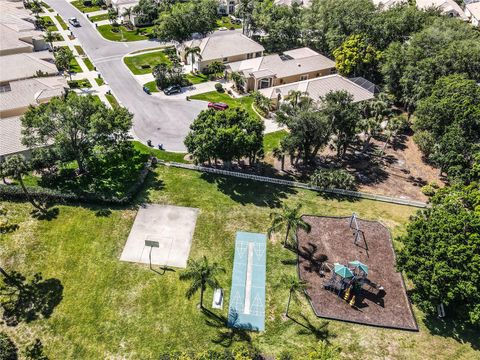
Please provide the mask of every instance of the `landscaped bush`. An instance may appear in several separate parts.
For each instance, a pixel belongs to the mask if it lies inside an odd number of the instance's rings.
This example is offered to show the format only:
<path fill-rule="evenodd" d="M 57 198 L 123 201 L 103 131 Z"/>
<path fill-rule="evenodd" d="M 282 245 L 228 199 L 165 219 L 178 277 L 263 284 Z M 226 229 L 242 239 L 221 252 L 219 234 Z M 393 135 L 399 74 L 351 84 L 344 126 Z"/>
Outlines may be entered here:
<path fill-rule="evenodd" d="M 430 183 L 422 187 L 421 190 L 422 193 L 427 196 L 433 196 L 438 188 L 439 188 L 438 184 L 437 184 L 434 182 L 430 182 Z"/>
<path fill-rule="evenodd" d="M 1 334 L 0 332 L 0 359 L 5 360 L 14 360 L 18 359 L 18 357 L 17 348 L 13 342 L 8 336 L 6 333 L 2 332 Z"/>
<path fill-rule="evenodd" d="M 216 82 L 215 87 L 216 91 L 222 93 L 224 92 L 224 89 L 222 85 L 223 84 L 217 83 Z"/>
<path fill-rule="evenodd" d="M 311 176 L 310 183 L 315 186 L 326 189 L 333 189 L 331 188 L 352 190 L 356 189 L 356 184 L 354 176 L 349 173 L 345 170 L 341 169 L 322 169 L 314 171 L 316 172 Z"/>

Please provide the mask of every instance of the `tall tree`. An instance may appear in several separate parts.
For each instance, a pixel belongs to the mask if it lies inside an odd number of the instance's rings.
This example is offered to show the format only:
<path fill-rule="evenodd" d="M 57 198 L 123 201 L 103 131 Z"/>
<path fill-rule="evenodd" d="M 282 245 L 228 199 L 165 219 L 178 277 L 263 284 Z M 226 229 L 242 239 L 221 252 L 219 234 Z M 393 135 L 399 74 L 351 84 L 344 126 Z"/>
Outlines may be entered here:
<path fill-rule="evenodd" d="M 196 59 L 200 60 L 202 59 L 200 47 L 196 46 L 192 47 L 187 47 L 185 50 L 185 55 L 188 59 L 189 56 L 191 61 L 192 67 L 192 72 L 193 74 L 195 61 Z"/>
<path fill-rule="evenodd" d="M 281 280 L 282 284 L 289 290 L 289 295 L 284 315 L 289 318 L 289 309 L 291 300 L 298 301 L 301 294 L 306 295 L 305 291 L 308 289 L 306 281 L 301 280 L 295 275 L 291 275 L 289 276 L 285 275 Z"/>
<path fill-rule="evenodd" d="M 301 229 L 307 232 L 311 232 L 311 225 L 304 220 L 302 218 L 300 211 L 302 207 L 301 203 L 296 205 L 297 206 L 292 207 L 284 205 L 281 212 L 274 212 L 270 213 L 271 224 L 268 230 L 267 234 L 269 239 L 274 232 L 278 232 L 285 229 L 285 236 L 283 244 L 285 246 L 287 246 L 289 237 L 292 232 L 296 235 L 297 230 Z"/>
<path fill-rule="evenodd" d="M 360 115 L 359 108 L 353 101 L 353 96 L 345 91 L 332 91 L 322 98 L 322 111 L 331 123 L 332 129 L 335 136 L 334 142 L 337 152 L 337 157 L 343 157 L 347 151 L 348 147 L 354 139 L 356 135 L 356 131 Z"/>
<path fill-rule="evenodd" d="M 23 137 L 22 142 L 30 148 L 42 146 L 50 146 L 63 160 L 76 159 L 80 174 L 87 171 L 90 160 L 95 160 L 94 150 L 115 148 L 119 144 L 126 142 L 129 137 L 128 133 L 131 127 L 133 115 L 123 107 L 107 108 L 104 104 L 100 104 L 91 96 L 79 96 L 74 93 L 70 93 L 64 98 L 54 98 L 49 103 L 30 108 L 21 119 L 23 128 L 22 133 Z"/>
<path fill-rule="evenodd" d="M 362 153 L 366 151 L 370 145 L 371 139 L 381 131 L 381 126 L 383 122 L 388 120 L 392 113 L 391 108 L 391 101 L 390 96 L 385 93 L 379 93 L 373 100 L 365 102 L 360 105 L 361 109 L 361 118 L 359 122 L 359 130 L 365 134 L 364 144 Z"/>
<path fill-rule="evenodd" d="M 29 168 L 27 163 L 23 155 L 12 155 L 5 160 L 3 165 L 4 171 L 7 176 L 11 176 L 17 181 L 18 181 L 28 201 L 38 210 L 42 213 L 46 213 L 46 209 L 39 203 L 34 199 L 27 189 L 24 183 L 23 178 L 28 172 Z"/>
<path fill-rule="evenodd" d="M 51 31 L 47 29 L 47 30 L 43 36 L 45 41 L 49 44 L 52 51 L 54 51 L 53 42 L 54 42 L 56 38 L 55 34 Z"/>
<path fill-rule="evenodd" d="M 128 18 L 127 22 L 130 23 L 131 23 L 131 16 L 133 12 L 133 11 L 132 7 L 126 7 L 123 12 L 122 15 L 124 17 Z"/>
<path fill-rule="evenodd" d="M 55 54 L 55 63 L 58 69 L 62 71 L 67 71 L 69 75 L 71 80 L 72 76 L 71 72 L 72 60 L 74 59 L 74 55 L 72 51 L 68 48 L 64 47 L 61 47 Z"/>
<path fill-rule="evenodd" d="M 188 260 L 187 269 L 182 272 L 179 277 L 181 281 L 191 281 L 190 285 L 186 293 L 186 297 L 189 299 L 200 290 L 200 308 L 203 309 L 203 299 L 204 291 L 208 288 L 215 289 L 219 287 L 219 283 L 217 277 L 220 273 L 224 273 L 226 271 L 217 263 L 210 264 L 207 258 L 204 255 L 199 261 L 195 260 Z"/>
<path fill-rule="evenodd" d="M 438 190 L 436 194 L 430 199 L 431 207 L 417 212 L 408 225 L 406 233 L 398 239 L 403 245 L 397 260 L 399 269 L 405 272 L 407 276 L 413 283 L 412 300 L 420 306 L 423 310 L 432 315 L 436 313 L 436 307 L 444 303 L 447 316 L 466 321 L 480 327 L 480 235 L 480 185 L 473 183 L 468 186 L 458 185 Z"/>
<path fill-rule="evenodd" d="M 138 19 L 138 23 L 142 25 L 149 25 L 153 23 L 157 19 L 158 15 L 159 6 L 155 0 L 140 0 L 137 5 L 133 6 L 132 12 L 137 15 Z"/>

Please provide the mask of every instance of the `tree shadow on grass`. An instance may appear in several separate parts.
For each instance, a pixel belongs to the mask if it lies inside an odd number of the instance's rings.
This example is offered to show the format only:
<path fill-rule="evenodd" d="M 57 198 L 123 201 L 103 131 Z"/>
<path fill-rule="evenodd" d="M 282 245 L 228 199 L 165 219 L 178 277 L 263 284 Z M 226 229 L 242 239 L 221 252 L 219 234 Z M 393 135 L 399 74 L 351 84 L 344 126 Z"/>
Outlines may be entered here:
<path fill-rule="evenodd" d="M 313 335 L 317 340 L 321 341 L 321 340 L 325 341 L 329 344 L 329 338 L 333 337 L 328 328 L 328 321 L 322 321 L 320 325 L 313 324 L 305 315 L 301 314 L 299 316 L 302 320 L 298 320 L 289 315 L 288 318 L 293 322 L 302 327 L 296 332 L 300 335 Z"/>
<path fill-rule="evenodd" d="M 59 214 L 59 210 L 56 206 L 52 208 L 48 208 L 43 212 L 37 209 L 33 210 L 31 213 L 32 217 L 37 219 L 40 220 L 45 220 L 49 221 L 53 220 L 57 218 Z"/>
<path fill-rule="evenodd" d="M 0 306 L 3 310 L 3 318 L 8 326 L 15 326 L 22 321 L 29 322 L 38 319 L 42 317 L 46 318 L 50 317 L 53 311 L 63 298 L 63 286 L 59 280 L 54 278 L 47 279 L 43 279 L 40 273 L 36 273 L 29 282 L 25 276 L 17 272 L 6 273 L 2 268 L 3 282 L 0 286 L 0 293 L 1 295 Z"/>
<path fill-rule="evenodd" d="M 480 350 L 480 342 L 479 329 L 460 321 L 456 321 L 448 318 L 440 319 L 435 316 L 426 316 L 424 322 L 426 326 L 429 330 L 431 334 L 440 336 L 445 337 L 450 337 L 461 343 L 469 342 L 474 350 Z"/>
<path fill-rule="evenodd" d="M 201 178 L 208 182 L 216 184 L 219 190 L 228 196 L 233 200 L 243 205 L 249 204 L 253 204 L 257 206 L 263 206 L 272 208 L 281 206 L 283 200 L 297 193 L 296 189 L 289 187 L 276 184 L 258 181 L 218 175 L 207 173 L 202 173 Z"/>
<path fill-rule="evenodd" d="M 164 182 L 159 178 L 157 173 L 150 171 L 146 178 L 144 183 L 141 189 L 137 194 L 131 203 L 136 206 L 144 204 L 150 202 L 151 198 L 151 193 L 154 191 L 160 191 L 164 190 L 165 186 Z"/>
<path fill-rule="evenodd" d="M 234 324 L 231 328 L 228 325 L 229 321 L 225 316 L 216 314 L 207 309 L 202 309 L 203 314 L 208 318 L 205 322 L 208 326 L 213 327 L 218 329 L 218 333 L 216 338 L 211 341 L 214 343 L 220 345 L 224 347 L 229 347 L 235 342 L 244 342 L 251 343 L 251 337 L 248 331 L 254 330 L 250 325 L 250 329 L 248 329 L 248 324 L 235 324 L 235 319 L 233 320 Z"/>

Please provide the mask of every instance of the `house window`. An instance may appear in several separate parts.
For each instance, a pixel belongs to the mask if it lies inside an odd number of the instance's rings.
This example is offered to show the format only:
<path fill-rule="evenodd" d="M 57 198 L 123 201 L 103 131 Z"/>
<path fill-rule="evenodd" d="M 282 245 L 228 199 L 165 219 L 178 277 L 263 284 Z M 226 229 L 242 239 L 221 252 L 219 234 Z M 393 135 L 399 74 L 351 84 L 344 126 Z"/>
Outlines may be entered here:
<path fill-rule="evenodd" d="M 224 57 L 226 58 L 223 58 L 223 62 L 227 62 L 228 61 L 228 57 Z"/>
<path fill-rule="evenodd" d="M 255 57 L 261 57 L 262 56 L 262 52 L 257 52 L 255 55 Z"/>
<path fill-rule="evenodd" d="M 300 81 L 303 81 L 308 79 L 308 75 L 301 75 L 300 77 Z"/>
<path fill-rule="evenodd" d="M 253 55 L 252 53 L 248 53 L 247 55 L 247 59 L 252 59 Z"/>
<path fill-rule="evenodd" d="M 259 84 L 258 88 L 262 89 L 267 88 L 271 86 L 271 78 L 264 78 L 259 81 Z"/>

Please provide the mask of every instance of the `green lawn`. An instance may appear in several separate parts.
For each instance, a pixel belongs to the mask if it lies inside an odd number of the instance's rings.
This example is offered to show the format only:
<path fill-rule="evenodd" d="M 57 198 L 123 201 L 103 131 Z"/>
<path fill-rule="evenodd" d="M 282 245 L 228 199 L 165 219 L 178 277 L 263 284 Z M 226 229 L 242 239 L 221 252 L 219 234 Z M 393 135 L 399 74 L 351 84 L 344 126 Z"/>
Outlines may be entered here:
<path fill-rule="evenodd" d="M 159 92 L 158 87 L 157 89 L 156 83 L 155 81 L 151 81 L 151 82 L 146 83 L 142 86 L 144 86 L 148 88 L 150 92 Z"/>
<path fill-rule="evenodd" d="M 44 22 L 44 24 L 47 30 L 52 31 L 58 31 L 58 29 L 56 25 L 55 25 L 53 21 L 50 17 L 51 16 L 42 16 L 41 18 Z"/>
<path fill-rule="evenodd" d="M 68 81 L 68 85 L 72 88 L 91 88 L 92 86 L 92 85 L 88 79 L 81 79 L 79 80 L 74 80 Z"/>
<path fill-rule="evenodd" d="M 99 104 L 103 104 L 103 103 L 99 96 L 97 95 L 92 95 L 92 96 L 97 103 Z"/>
<path fill-rule="evenodd" d="M 188 161 L 185 161 L 184 158 L 186 155 L 186 153 L 178 153 L 165 151 L 150 147 L 141 143 L 137 141 L 133 142 L 135 149 L 136 149 L 144 153 L 155 156 L 159 159 L 172 162 L 184 163 L 188 163 Z"/>
<path fill-rule="evenodd" d="M 148 39 L 153 29 L 153 26 L 147 27 L 138 28 L 131 31 L 123 26 L 114 27 L 109 24 L 97 26 L 97 29 L 104 38 L 108 40 L 115 41 L 135 41 L 144 40 Z M 117 29 L 119 31 L 113 31 Z"/>
<path fill-rule="evenodd" d="M 60 15 L 56 15 L 55 17 L 60 24 L 63 30 L 67 30 L 68 28 L 68 26 L 64 21 Z"/>
<path fill-rule="evenodd" d="M 89 19 L 92 22 L 97 22 L 105 20 L 108 20 L 108 13 L 104 13 L 106 14 L 102 14 L 94 16 L 90 16 Z"/>
<path fill-rule="evenodd" d="M 120 106 L 119 105 L 119 104 L 117 100 L 114 96 L 115 95 L 109 94 L 107 94 L 105 95 L 108 101 L 112 107 Z"/>
<path fill-rule="evenodd" d="M 265 154 L 272 151 L 279 146 L 281 140 L 286 136 L 287 132 L 284 130 L 280 130 L 275 132 L 265 134 L 263 141 L 264 149 Z"/>
<path fill-rule="evenodd" d="M 78 73 L 82 73 L 83 71 L 78 63 L 77 59 L 75 58 L 73 58 L 70 63 L 70 70 L 73 72 Z"/>
<path fill-rule="evenodd" d="M 259 118 L 259 117 L 255 112 L 252 107 L 253 102 L 253 98 L 250 96 L 246 96 L 239 98 L 233 98 L 226 93 L 221 93 L 214 91 L 195 95 L 189 97 L 190 99 L 207 101 L 210 102 L 223 102 L 229 105 L 230 108 L 243 107 L 250 115 L 254 117 Z"/>
<path fill-rule="evenodd" d="M 232 24 L 231 20 L 229 16 L 224 16 L 216 20 L 217 28 L 224 27 L 228 28 L 226 29 L 231 29 L 232 27 L 236 29 L 242 28 L 242 25 L 240 24 Z"/>
<path fill-rule="evenodd" d="M 94 6 L 96 5 L 89 6 L 85 6 L 82 0 L 75 0 L 70 3 L 82 12 L 87 13 L 88 13 L 101 10 L 103 8 L 100 6 Z"/>
<path fill-rule="evenodd" d="M 133 56 L 128 56 L 124 58 L 124 62 L 133 74 L 138 75 L 151 73 L 154 67 L 159 64 L 163 63 L 171 66 L 171 61 L 167 56 L 164 51 L 156 51 L 152 52 Z"/>
<path fill-rule="evenodd" d="M 0 331 L 6 331 L 13 340 L 22 346 L 37 337 L 43 341 L 46 355 L 52 359 L 159 359 L 161 353 L 177 350 L 201 351 L 210 348 L 223 349 L 228 343 L 218 344 L 217 340 L 230 332 L 219 323 L 209 320 L 197 309 L 198 295 L 190 300 L 185 298 L 187 284 L 178 280 L 179 271 L 159 275 L 144 265 L 118 261 L 136 214 L 135 207 L 105 209 L 86 205 L 68 206 L 60 205 L 58 217 L 47 221 L 34 220 L 30 215 L 31 207 L 28 203 L 2 202 L 20 228 L 14 233 L 1 235 L 1 264 L 7 271 L 16 270 L 29 277 L 38 271 L 46 278 L 57 278 L 63 286 L 63 298 L 49 319 L 41 319 L 10 328 L 1 322 Z M 396 234 L 400 233 L 409 216 L 414 212 L 412 208 L 365 200 L 353 201 L 326 200 L 316 192 L 230 178 L 217 177 L 196 172 L 160 166 L 148 180 L 148 187 L 137 199 L 138 203 L 148 202 L 200 208 L 189 258 L 197 259 L 204 255 L 223 266 L 227 271 L 218 278 L 226 294 L 223 310 L 213 310 L 217 315 L 226 316 L 228 311 L 235 233 L 239 230 L 266 233 L 270 212 L 282 204 L 304 204 L 303 212 L 310 214 L 349 216 L 354 211 L 362 218 L 380 220 Z M 475 359 L 479 355 L 468 341 L 462 343 L 447 336 L 441 329 L 439 335 L 432 335 L 425 325 L 418 310 L 421 332 L 415 333 L 317 319 L 306 301 L 292 302 L 291 315 L 299 322 L 310 325 L 306 328 L 282 317 L 289 291 L 279 284 L 283 274 L 296 275 L 296 255 L 280 246 L 280 236 L 275 236 L 267 244 L 266 332 L 250 333 L 251 343 L 267 355 L 277 355 L 285 349 L 300 357 L 315 348 L 319 339 L 326 339 L 334 345 L 341 346 L 345 357 L 351 359 Z M 205 296 L 205 302 L 210 309 L 212 293 L 209 289 Z"/>
<path fill-rule="evenodd" d="M 85 53 L 82 47 L 78 45 L 76 45 L 73 47 L 77 50 L 78 54 L 82 56 L 86 54 Z"/>
<path fill-rule="evenodd" d="M 101 86 L 105 83 L 103 78 L 100 78 L 96 77 L 95 79 L 95 83 L 96 82 L 98 86 Z"/>
<path fill-rule="evenodd" d="M 95 70 L 95 68 L 90 59 L 86 57 L 84 58 L 83 59 L 83 60 L 85 64 L 89 71 L 91 71 Z"/>
<path fill-rule="evenodd" d="M 191 82 L 189 83 L 196 84 L 197 84 L 209 81 L 208 79 L 208 75 L 202 74 L 203 73 L 194 74 L 190 73 L 186 75 L 187 80 Z"/>

